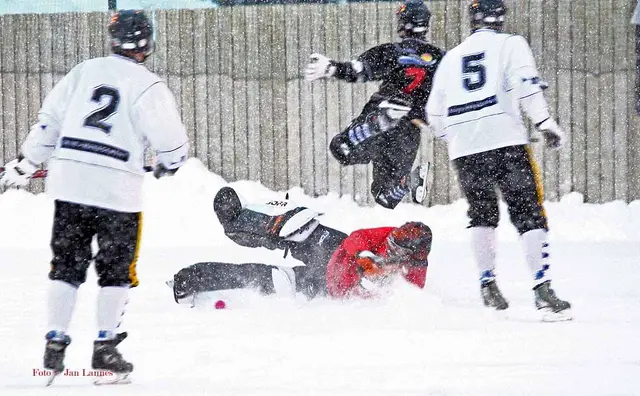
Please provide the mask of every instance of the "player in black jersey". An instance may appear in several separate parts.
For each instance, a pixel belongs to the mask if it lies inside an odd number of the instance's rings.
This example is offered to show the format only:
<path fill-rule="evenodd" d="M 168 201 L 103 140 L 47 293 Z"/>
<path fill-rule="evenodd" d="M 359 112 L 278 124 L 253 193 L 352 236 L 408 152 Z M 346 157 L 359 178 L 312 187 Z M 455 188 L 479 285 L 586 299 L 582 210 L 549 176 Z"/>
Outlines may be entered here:
<path fill-rule="evenodd" d="M 431 13 L 421 0 L 409 0 L 399 7 L 397 14 L 399 41 L 379 45 L 366 51 L 354 60 L 345 62 L 335 61 L 321 54 L 313 54 L 305 72 L 306 81 L 311 81 L 322 78 L 334 78 L 349 82 L 381 81 L 379 90 L 373 94 L 359 116 L 355 118 L 347 128 L 333 138 L 330 144 L 330 152 L 343 165 L 349 165 L 373 163 L 373 180 L 371 191 L 376 202 L 384 207 L 393 209 L 411 190 L 414 202 L 420 203 L 425 199 L 428 164 L 421 165 L 411 172 L 420 144 L 420 126 L 424 121 L 424 109 L 431 90 L 433 74 L 445 51 L 426 42 L 425 37 L 428 30 Z"/>

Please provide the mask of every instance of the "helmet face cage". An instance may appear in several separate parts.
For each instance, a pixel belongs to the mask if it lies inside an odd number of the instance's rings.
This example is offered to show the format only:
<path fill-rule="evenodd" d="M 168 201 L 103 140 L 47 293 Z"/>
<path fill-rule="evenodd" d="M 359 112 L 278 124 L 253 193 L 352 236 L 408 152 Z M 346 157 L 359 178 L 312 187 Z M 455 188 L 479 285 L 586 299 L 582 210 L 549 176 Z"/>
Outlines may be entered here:
<path fill-rule="evenodd" d="M 128 53 L 144 53 L 145 59 L 154 52 L 153 29 L 152 24 L 143 11 L 139 10 L 120 10 L 112 16 L 108 26 L 109 33 L 111 38 L 111 48 L 114 53 L 124 55 Z"/>
<path fill-rule="evenodd" d="M 501 31 L 503 30 L 507 8 L 503 0 L 472 0 L 469 6 L 469 15 L 472 31 L 483 27 L 485 27 Z"/>
<path fill-rule="evenodd" d="M 397 18 L 397 31 L 401 37 L 409 36 L 423 38 L 428 31 L 431 14 L 427 7 L 421 0 L 409 0 L 401 5 L 396 12 Z"/>
<path fill-rule="evenodd" d="M 387 251 L 389 256 L 401 260 L 405 260 L 413 263 L 422 264 L 427 262 L 431 246 L 432 236 L 430 228 L 421 222 L 410 222 L 392 231 L 387 238 Z"/>

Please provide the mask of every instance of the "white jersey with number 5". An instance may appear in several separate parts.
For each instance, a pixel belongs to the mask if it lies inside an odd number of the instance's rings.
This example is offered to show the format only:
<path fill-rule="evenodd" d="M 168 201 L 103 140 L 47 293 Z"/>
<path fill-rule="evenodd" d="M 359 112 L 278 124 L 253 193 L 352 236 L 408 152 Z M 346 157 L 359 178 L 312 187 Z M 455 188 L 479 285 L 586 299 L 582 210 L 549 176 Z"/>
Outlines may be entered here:
<path fill-rule="evenodd" d="M 144 150 L 147 143 L 157 152 L 157 160 L 169 169 L 175 169 L 185 161 L 188 151 L 188 140 L 173 96 L 164 82 L 144 66 L 122 56 L 112 55 L 107 57 L 92 59 L 78 64 L 57 84 L 45 99 L 38 116 L 38 123 L 33 126 L 22 148 L 23 155 L 32 162 L 41 163 L 48 160 L 47 192 L 55 199 L 125 212 L 138 212 L 142 210 L 142 184 L 144 176 Z"/>
<path fill-rule="evenodd" d="M 427 117 L 437 136 L 447 140 L 450 160 L 461 157 L 498 148 L 529 143 L 529 138 L 520 111 L 521 105 L 534 123 L 539 123 L 549 118 L 548 108 L 543 96 L 541 84 L 530 47 L 522 36 L 501 33 L 488 29 L 478 29 L 459 45 L 447 53 L 441 62 L 435 74 L 432 91 L 426 107 Z"/>

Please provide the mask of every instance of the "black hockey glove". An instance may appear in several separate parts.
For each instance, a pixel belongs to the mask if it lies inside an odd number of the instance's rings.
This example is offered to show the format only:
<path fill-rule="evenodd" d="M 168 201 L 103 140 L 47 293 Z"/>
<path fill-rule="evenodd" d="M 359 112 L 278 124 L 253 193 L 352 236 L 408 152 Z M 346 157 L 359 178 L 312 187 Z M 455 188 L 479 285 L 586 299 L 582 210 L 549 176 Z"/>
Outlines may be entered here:
<path fill-rule="evenodd" d="M 554 150 L 560 149 L 564 145 L 565 137 L 564 133 L 558 125 L 552 118 L 549 118 L 544 121 L 540 123 L 536 124 L 537 129 L 543 134 L 545 141 L 547 147 Z"/>
<path fill-rule="evenodd" d="M 153 174 L 156 179 L 158 179 L 165 176 L 171 176 L 175 174 L 179 168 L 171 169 L 167 169 L 162 163 L 158 163 L 154 168 L 153 170 Z"/>

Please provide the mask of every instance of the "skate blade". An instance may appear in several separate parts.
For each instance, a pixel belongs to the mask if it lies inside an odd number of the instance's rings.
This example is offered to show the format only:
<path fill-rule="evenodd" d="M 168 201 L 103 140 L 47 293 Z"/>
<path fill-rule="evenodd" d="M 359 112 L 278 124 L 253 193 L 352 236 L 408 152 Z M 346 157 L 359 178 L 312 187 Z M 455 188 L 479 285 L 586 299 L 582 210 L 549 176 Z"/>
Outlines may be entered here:
<path fill-rule="evenodd" d="M 47 387 L 51 386 L 57 377 L 61 372 L 55 372 L 47 378 L 47 381 L 45 386 Z"/>
<path fill-rule="evenodd" d="M 416 188 L 415 193 L 414 203 L 420 204 L 424 202 L 424 200 L 426 197 L 426 193 L 425 189 L 421 186 L 420 186 Z"/>
<path fill-rule="evenodd" d="M 420 178 L 425 179 L 426 179 L 430 168 L 430 162 L 425 162 L 427 163 L 423 163 L 420 168 L 419 173 Z"/>
<path fill-rule="evenodd" d="M 421 204 L 425 201 L 428 190 L 428 178 L 427 178 L 429 171 L 431 163 L 427 162 L 423 164 L 418 168 L 418 175 L 421 180 L 419 184 L 414 187 L 413 194 L 413 203 Z"/>
<path fill-rule="evenodd" d="M 112 373 L 113 375 L 106 377 L 99 378 L 94 381 L 94 385 L 100 386 L 105 385 L 116 385 L 131 384 L 130 373 Z"/>
<path fill-rule="evenodd" d="M 566 309 L 562 311 L 558 312 L 553 312 L 551 309 L 546 308 L 540 309 L 542 316 L 542 322 L 556 322 L 567 321 L 574 320 L 570 309 Z"/>

